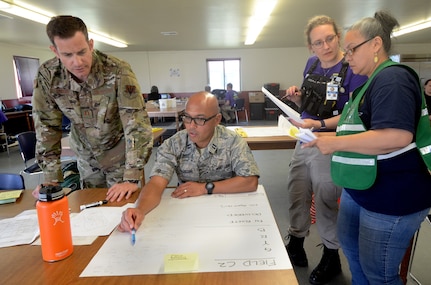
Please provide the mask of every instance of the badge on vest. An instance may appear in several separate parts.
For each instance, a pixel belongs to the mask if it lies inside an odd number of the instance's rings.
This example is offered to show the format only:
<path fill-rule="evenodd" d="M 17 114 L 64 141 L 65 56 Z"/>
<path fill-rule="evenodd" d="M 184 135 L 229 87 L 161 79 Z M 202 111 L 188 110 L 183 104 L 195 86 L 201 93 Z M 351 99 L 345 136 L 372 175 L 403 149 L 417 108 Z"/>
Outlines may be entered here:
<path fill-rule="evenodd" d="M 326 100 L 337 100 L 338 98 L 338 93 L 341 80 L 341 77 L 338 76 L 338 74 L 334 74 L 331 78 L 331 79 L 326 85 Z"/>

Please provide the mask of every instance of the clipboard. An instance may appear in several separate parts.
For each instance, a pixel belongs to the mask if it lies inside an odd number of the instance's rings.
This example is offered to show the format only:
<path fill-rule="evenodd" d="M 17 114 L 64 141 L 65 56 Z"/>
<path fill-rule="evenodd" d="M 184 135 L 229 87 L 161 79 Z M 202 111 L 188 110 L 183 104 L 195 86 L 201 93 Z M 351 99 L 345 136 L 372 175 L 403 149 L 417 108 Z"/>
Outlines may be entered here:
<path fill-rule="evenodd" d="M 301 118 L 300 114 L 296 111 L 280 100 L 271 93 L 266 88 L 262 87 L 262 92 L 275 104 L 291 119 L 299 123 L 303 123 L 304 122 Z"/>

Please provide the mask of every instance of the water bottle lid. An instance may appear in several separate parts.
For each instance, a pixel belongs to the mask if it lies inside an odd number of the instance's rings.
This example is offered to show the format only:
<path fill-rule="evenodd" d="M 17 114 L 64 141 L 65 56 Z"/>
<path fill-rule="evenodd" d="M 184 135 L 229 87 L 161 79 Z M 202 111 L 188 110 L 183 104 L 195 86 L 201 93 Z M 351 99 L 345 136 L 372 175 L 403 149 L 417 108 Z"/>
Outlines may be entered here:
<path fill-rule="evenodd" d="M 46 186 L 42 187 L 39 193 L 39 201 L 44 201 L 44 202 L 57 200 L 63 198 L 64 196 L 64 192 L 62 187 L 60 186 Z"/>

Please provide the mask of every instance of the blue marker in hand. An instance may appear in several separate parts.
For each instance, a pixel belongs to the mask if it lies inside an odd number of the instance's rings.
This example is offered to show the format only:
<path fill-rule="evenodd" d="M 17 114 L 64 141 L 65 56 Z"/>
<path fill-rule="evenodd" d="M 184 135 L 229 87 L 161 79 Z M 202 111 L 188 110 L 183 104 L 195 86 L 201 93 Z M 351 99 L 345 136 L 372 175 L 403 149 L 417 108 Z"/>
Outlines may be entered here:
<path fill-rule="evenodd" d="M 134 229 L 132 229 L 131 241 L 132 245 L 135 245 L 136 239 L 136 230 Z"/>

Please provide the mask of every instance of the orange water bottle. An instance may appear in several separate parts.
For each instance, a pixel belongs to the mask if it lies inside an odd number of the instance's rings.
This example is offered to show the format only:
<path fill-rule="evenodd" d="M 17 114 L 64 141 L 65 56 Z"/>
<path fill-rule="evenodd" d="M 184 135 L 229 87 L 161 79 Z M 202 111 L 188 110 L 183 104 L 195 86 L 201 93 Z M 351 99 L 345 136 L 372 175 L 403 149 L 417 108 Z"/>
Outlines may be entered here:
<path fill-rule="evenodd" d="M 69 208 L 68 201 L 61 186 L 43 186 L 40 191 L 39 196 L 39 200 L 36 205 L 40 232 L 42 255 L 44 261 L 52 262 L 61 260 L 69 256 L 73 253 L 73 248 L 71 230 Z"/>

